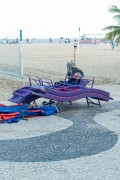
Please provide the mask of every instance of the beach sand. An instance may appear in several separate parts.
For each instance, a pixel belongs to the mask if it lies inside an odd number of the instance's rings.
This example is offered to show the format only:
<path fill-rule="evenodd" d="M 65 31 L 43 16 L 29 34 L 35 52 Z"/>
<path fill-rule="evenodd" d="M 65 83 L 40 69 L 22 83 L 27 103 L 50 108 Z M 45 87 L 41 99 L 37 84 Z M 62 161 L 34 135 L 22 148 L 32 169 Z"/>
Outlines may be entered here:
<path fill-rule="evenodd" d="M 23 45 L 23 59 L 24 73 L 24 77 L 25 78 L 21 79 L 3 74 L 0 75 L 0 100 L 7 100 L 12 96 L 12 92 L 16 89 L 24 85 L 28 84 L 28 76 L 35 77 L 37 77 L 49 80 L 53 80 L 53 82 L 59 81 L 64 79 L 67 71 L 66 64 L 72 60 L 74 60 L 74 51 L 73 44 L 56 44 L 52 43 L 54 44 L 42 45 L 34 45 L 36 44 Z M 116 48 L 117 49 L 113 50 L 106 44 L 99 44 L 97 45 L 80 45 L 79 51 L 77 50 L 76 49 L 75 57 L 75 61 L 76 67 L 80 68 L 84 73 L 86 78 L 87 77 L 94 77 L 95 79 L 95 85 L 100 86 L 104 84 L 109 84 L 112 86 L 116 85 L 120 85 L 120 50 Z"/>

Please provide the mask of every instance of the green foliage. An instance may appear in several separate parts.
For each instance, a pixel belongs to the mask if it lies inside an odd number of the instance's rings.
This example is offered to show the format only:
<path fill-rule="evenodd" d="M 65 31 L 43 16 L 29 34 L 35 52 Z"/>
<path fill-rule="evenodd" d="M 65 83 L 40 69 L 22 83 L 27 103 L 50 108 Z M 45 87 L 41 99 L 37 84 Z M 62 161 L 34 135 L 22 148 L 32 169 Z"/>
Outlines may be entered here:
<path fill-rule="evenodd" d="M 120 44 L 120 9 L 118 8 L 116 7 L 118 6 L 113 5 L 109 10 L 109 12 L 115 14 L 113 17 L 113 19 L 115 19 L 117 21 L 118 25 L 115 25 L 111 26 L 113 25 L 104 28 L 103 30 L 106 31 L 110 31 L 106 34 L 105 39 L 108 40 L 115 40 L 116 45 Z"/>

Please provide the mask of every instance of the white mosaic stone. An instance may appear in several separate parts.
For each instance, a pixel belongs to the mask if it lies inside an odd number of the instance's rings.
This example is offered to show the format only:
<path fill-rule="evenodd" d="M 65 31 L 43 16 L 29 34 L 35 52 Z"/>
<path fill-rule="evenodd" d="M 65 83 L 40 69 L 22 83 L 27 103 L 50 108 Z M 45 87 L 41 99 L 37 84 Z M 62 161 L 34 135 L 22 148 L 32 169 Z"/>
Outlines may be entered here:
<path fill-rule="evenodd" d="M 24 163 L 0 162 L 0 179 L 3 180 L 63 180 L 61 179 L 68 180 L 120 180 L 120 110 L 114 110 L 114 111 L 102 113 L 97 114 L 94 118 L 95 121 L 106 128 L 107 128 L 115 132 L 118 136 L 118 140 L 115 146 L 108 150 L 95 155 L 74 159 L 59 161 L 52 162 Z M 31 123 L 31 121 L 26 121 L 28 122 L 21 122 L 24 123 Z M 54 117 L 57 124 L 57 122 L 55 119 L 58 119 L 58 117 Z M 19 123 L 18 122 L 17 126 L 19 130 L 19 128 L 18 124 L 21 124 Z M 61 123 L 65 123 L 64 119 Z M 69 126 L 71 122 L 69 121 Z M 57 120 L 60 121 L 62 120 Z"/>

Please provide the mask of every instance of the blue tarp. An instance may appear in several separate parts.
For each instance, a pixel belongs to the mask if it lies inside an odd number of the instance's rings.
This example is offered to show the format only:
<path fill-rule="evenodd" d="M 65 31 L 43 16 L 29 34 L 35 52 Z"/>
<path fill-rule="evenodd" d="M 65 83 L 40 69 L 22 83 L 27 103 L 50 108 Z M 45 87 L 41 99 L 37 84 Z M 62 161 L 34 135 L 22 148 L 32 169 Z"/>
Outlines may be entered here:
<path fill-rule="evenodd" d="M 37 116 L 48 116 L 53 114 L 57 112 L 57 108 L 54 106 L 41 106 L 36 108 L 30 107 L 30 104 L 26 104 L 24 105 L 7 106 L 0 106 L 0 123 L 12 123 L 20 121 L 21 119 Z"/>

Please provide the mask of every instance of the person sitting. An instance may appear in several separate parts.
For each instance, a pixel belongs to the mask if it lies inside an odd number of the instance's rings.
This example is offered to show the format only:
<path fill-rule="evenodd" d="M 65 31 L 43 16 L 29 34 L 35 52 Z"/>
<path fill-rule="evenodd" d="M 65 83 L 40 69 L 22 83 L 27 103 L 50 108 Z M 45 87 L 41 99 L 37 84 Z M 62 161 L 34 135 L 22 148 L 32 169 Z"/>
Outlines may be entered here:
<path fill-rule="evenodd" d="M 73 84 L 76 85 L 80 84 L 81 80 L 80 74 L 79 73 L 75 73 L 75 75 L 74 73 L 70 79 L 69 79 L 67 83 L 69 84 Z"/>

